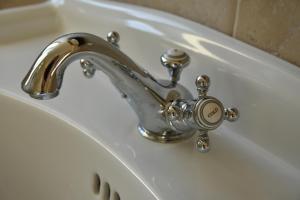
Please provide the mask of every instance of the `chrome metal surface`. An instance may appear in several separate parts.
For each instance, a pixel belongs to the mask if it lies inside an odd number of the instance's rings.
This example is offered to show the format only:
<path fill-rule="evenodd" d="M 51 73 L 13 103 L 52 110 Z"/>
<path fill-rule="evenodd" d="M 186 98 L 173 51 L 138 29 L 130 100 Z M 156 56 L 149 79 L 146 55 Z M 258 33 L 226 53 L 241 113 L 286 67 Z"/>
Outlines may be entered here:
<path fill-rule="evenodd" d="M 196 147 L 199 152 L 204 153 L 208 152 L 210 150 L 210 146 L 209 137 L 207 132 L 202 132 L 200 133 L 199 133 L 196 143 Z"/>
<path fill-rule="evenodd" d="M 228 121 L 233 122 L 237 120 L 238 120 L 239 116 L 239 112 L 237 108 L 228 108 L 224 110 L 225 114 L 225 119 Z"/>
<path fill-rule="evenodd" d="M 190 63 L 190 57 L 184 52 L 178 49 L 168 49 L 167 51 L 162 54 L 160 59 L 163 66 L 167 68 L 172 81 L 175 83 L 179 81 L 182 70 Z"/>
<path fill-rule="evenodd" d="M 79 58 L 85 76 L 92 77 L 97 69 L 106 74 L 114 85 L 126 99 L 134 110 L 139 119 L 138 129 L 142 136 L 154 141 L 165 143 L 179 141 L 191 137 L 198 129 L 202 133 L 215 129 L 226 119 L 230 121 L 235 121 L 238 117 L 238 113 L 236 109 L 228 109 L 224 111 L 223 105 L 220 101 L 213 97 L 205 96 L 209 86 L 209 78 L 205 76 L 198 77 L 196 82 L 197 88 L 201 95 L 195 100 L 187 89 L 176 82 L 179 80 L 180 72 L 189 62 L 189 56 L 185 53 L 178 50 L 170 50 L 166 52 L 162 59 L 169 70 L 175 70 L 171 81 L 158 81 L 149 73 L 140 67 L 111 43 L 104 40 L 94 35 L 86 33 L 72 33 L 60 37 L 47 46 L 36 60 L 22 82 L 22 89 L 32 97 L 38 99 L 49 99 L 57 96 L 61 87 L 65 70 L 68 65 Z M 209 149 L 208 137 L 203 137 L 202 143 L 197 146 L 202 145 L 203 152 Z M 119 39 L 113 39 L 113 33 L 110 40 L 115 42 Z"/>
<path fill-rule="evenodd" d="M 195 84 L 197 88 L 198 94 L 200 96 L 206 96 L 210 85 L 210 80 L 208 76 L 206 75 L 201 75 L 196 78 Z"/>
<path fill-rule="evenodd" d="M 163 134 L 167 132 L 174 132 L 169 126 L 164 117 L 160 112 L 168 103 L 167 98 L 169 93 L 176 90 L 180 98 L 191 99 L 192 95 L 182 86 L 178 84 L 175 86 L 169 81 L 163 84 L 159 82 L 147 72 L 134 63 L 131 59 L 110 43 L 94 35 L 86 33 L 74 33 L 61 36 L 46 47 L 37 59 L 24 79 L 22 83 L 22 89 L 32 97 L 38 99 L 49 99 L 57 96 L 61 87 L 65 70 L 68 65 L 75 60 L 83 58 L 82 62 L 87 61 L 97 69 L 108 75 L 111 81 L 115 86 L 126 98 L 139 117 L 140 124 L 145 130 L 159 134 Z M 186 137 L 186 133 L 176 132 L 174 138 L 179 140 Z M 162 140 L 169 141 L 165 136 Z"/>
<path fill-rule="evenodd" d="M 83 70 L 83 72 L 84 76 L 88 78 L 92 78 L 94 75 L 96 71 L 96 70 L 93 64 L 89 61 L 84 59 L 80 59 L 80 64 Z"/>
<path fill-rule="evenodd" d="M 217 128 L 222 124 L 225 119 L 232 122 L 237 120 L 239 116 L 239 111 L 235 108 L 224 109 L 223 104 L 217 99 L 215 97 L 207 96 L 207 94 L 210 84 L 210 80 L 207 75 L 203 75 L 197 77 L 195 82 L 198 93 L 198 99 L 193 100 L 189 100 L 179 99 L 172 101 L 163 112 L 168 122 L 174 131 L 179 130 L 182 132 L 192 132 L 199 129 L 200 134 L 198 138 L 196 143 L 197 147 L 200 152 L 205 152 L 209 151 L 209 144 L 208 131 L 213 130 Z"/>
<path fill-rule="evenodd" d="M 189 138 L 195 134 L 195 131 L 187 132 L 181 133 L 183 132 L 178 132 L 171 130 L 166 131 L 162 132 L 156 132 L 150 131 L 144 128 L 143 126 L 139 125 L 138 128 L 139 131 L 142 136 L 150 140 L 162 143 L 171 143 L 180 141 Z"/>
<path fill-rule="evenodd" d="M 119 47 L 118 42 L 120 41 L 120 37 L 119 33 L 115 31 L 112 31 L 108 33 L 107 36 L 107 41 L 114 45 L 114 46 Z"/>

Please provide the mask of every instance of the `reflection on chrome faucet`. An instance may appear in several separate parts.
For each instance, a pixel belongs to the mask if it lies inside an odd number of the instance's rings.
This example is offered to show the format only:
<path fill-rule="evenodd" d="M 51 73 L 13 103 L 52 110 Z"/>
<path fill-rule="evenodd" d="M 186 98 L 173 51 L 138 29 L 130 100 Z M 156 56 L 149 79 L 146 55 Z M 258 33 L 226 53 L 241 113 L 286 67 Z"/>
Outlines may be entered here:
<path fill-rule="evenodd" d="M 86 33 L 74 33 L 65 35 L 60 37 L 47 46 L 38 57 L 22 82 L 22 89 L 34 98 L 43 100 L 53 98 L 57 96 L 61 87 L 65 70 L 70 63 L 79 59 L 85 76 L 91 78 L 96 71 L 99 70 L 106 74 L 117 89 L 124 95 L 139 118 L 139 122 L 138 129 L 143 136 L 152 140 L 164 143 L 178 141 L 191 137 L 195 132 L 199 131 L 199 137 L 197 143 L 199 151 L 206 152 L 209 148 L 209 142 L 206 131 L 215 129 L 220 126 L 224 119 L 231 121 L 235 121 L 238 117 L 238 112 L 236 108 L 225 109 L 220 101 L 213 97 L 207 96 L 207 92 L 210 82 L 208 77 L 204 75 L 197 78 L 196 85 L 199 95 L 197 99 L 194 99 L 189 91 L 184 87 L 178 83 L 182 69 L 188 65 L 190 58 L 186 53 L 177 49 L 171 49 L 165 52 L 161 57 L 161 62 L 167 69 L 170 75 L 170 80 L 160 81 L 156 80 L 152 75 L 140 67 L 127 56 L 118 49 L 119 34 L 115 32 L 111 32 L 108 36 L 108 42 L 94 35 Z"/>

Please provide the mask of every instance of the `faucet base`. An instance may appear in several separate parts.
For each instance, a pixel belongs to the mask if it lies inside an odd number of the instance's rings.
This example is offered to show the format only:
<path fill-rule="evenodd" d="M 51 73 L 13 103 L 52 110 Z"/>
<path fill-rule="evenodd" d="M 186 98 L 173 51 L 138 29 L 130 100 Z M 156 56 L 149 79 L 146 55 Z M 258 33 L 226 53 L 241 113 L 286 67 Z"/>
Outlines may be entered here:
<path fill-rule="evenodd" d="M 196 132 L 196 131 L 180 133 L 172 130 L 166 130 L 158 133 L 158 132 L 149 131 L 140 125 L 138 125 L 138 130 L 141 135 L 146 138 L 155 142 L 164 143 L 172 143 L 181 141 L 189 138 L 193 136 Z"/>

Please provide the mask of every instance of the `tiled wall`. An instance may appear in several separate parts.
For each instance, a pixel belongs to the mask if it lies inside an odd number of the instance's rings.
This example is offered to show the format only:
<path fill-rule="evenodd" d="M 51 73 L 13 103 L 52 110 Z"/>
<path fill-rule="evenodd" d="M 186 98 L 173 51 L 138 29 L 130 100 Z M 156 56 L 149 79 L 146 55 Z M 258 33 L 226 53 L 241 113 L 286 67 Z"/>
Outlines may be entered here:
<path fill-rule="evenodd" d="M 220 31 L 252 45 L 267 51 L 292 63 L 300 66 L 300 0 L 114 0 L 116 1 L 130 3 L 158 9 L 182 16 Z"/>
<path fill-rule="evenodd" d="M 46 1 L 47 0 L 0 0 L 0 9 L 15 7 L 28 5 L 33 4 L 34 4 Z"/>
<path fill-rule="evenodd" d="M 257 47 L 267 51 L 292 63 L 300 66 L 300 0 L 114 0 L 116 1 L 134 4 L 153 8 L 165 11 L 182 16 L 210 27 L 236 38 Z M 41 2 L 47 0 L 0 0 L 0 9 L 5 8 Z"/>
<path fill-rule="evenodd" d="M 237 14 L 236 25 L 234 29 L 233 36 L 241 40 L 260 48 L 272 53 L 289 61 L 290 62 L 300 66 L 300 0 L 242 0 L 239 4 L 239 9 Z"/>

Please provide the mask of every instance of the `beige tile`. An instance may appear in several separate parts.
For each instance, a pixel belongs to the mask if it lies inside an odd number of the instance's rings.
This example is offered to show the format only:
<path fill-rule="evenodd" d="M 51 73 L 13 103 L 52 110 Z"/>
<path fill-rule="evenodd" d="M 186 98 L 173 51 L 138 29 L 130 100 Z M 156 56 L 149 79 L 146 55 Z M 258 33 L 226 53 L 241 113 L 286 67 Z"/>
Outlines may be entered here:
<path fill-rule="evenodd" d="M 44 2 L 47 0 L 0 0 L 0 9 L 9 8 L 22 6 L 34 4 Z"/>
<path fill-rule="evenodd" d="M 241 0 L 237 17 L 237 23 L 235 27 L 234 34 L 235 37 L 241 40 L 286 59 L 290 62 L 300 66 L 300 0 Z"/>
<path fill-rule="evenodd" d="M 130 3 L 144 6 L 165 11 L 187 18 L 205 25 L 230 35 L 232 34 L 235 15 L 236 6 L 237 0 L 176 0 L 168 1 L 166 0 L 117 0 L 115 1 Z"/>
<path fill-rule="evenodd" d="M 165 11 L 190 19 L 230 35 L 234 35 L 236 38 L 281 57 L 294 64 L 300 66 L 300 0 L 184 0 L 174 0 L 170 1 L 164 0 L 114 0 L 116 1 L 135 4 Z M 47 0 L 10 0 L 4 1 L 0 0 L 0 9 L 45 2 Z M 239 8 L 237 13 L 237 3 Z"/>

